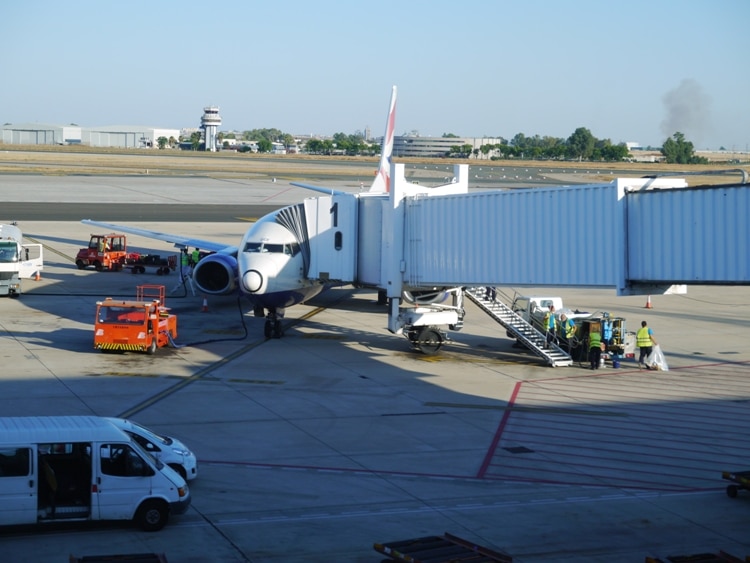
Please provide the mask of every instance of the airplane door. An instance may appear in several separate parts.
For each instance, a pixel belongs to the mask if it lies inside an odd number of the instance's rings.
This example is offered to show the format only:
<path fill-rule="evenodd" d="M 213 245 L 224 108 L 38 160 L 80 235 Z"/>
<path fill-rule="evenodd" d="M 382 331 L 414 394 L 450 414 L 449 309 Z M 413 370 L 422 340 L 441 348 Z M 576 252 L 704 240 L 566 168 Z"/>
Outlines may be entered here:
<path fill-rule="evenodd" d="M 122 443 L 100 445 L 97 475 L 95 479 L 95 493 L 96 501 L 92 501 L 92 505 L 96 505 L 96 513 L 99 519 L 131 519 L 142 499 L 150 494 L 151 488 L 151 482 L 154 471 L 130 445 Z"/>
<path fill-rule="evenodd" d="M 32 449 L 29 445 L 21 447 L 6 447 L 0 448 L 0 525 L 35 523 L 37 519 L 37 475 L 34 467 Z"/>
<path fill-rule="evenodd" d="M 41 272 L 43 268 L 43 249 L 41 244 L 26 244 L 21 246 L 21 255 L 19 261 L 19 278 L 24 279 L 29 279 L 33 277 L 36 272 Z"/>

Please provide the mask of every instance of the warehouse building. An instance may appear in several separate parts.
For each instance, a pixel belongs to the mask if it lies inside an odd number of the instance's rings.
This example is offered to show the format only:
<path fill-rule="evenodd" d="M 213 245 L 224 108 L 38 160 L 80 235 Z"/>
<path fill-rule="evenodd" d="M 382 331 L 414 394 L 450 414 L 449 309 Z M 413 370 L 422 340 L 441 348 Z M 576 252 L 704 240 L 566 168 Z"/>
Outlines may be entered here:
<path fill-rule="evenodd" d="M 80 144 L 95 147 L 136 148 L 149 148 L 158 146 L 158 141 L 160 137 L 179 139 L 180 129 L 169 129 L 138 126 L 122 126 L 82 127 L 74 125 L 66 126 L 33 123 L 35 124 L 7 124 L 2 126 L 2 143 L 7 144 L 44 145 L 59 145 Z"/>

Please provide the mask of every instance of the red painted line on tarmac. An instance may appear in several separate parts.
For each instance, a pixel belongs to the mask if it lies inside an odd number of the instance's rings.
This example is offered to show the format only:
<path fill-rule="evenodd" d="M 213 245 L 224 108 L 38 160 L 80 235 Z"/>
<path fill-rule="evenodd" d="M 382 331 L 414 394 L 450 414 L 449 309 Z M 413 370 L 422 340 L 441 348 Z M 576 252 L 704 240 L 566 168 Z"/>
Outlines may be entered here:
<path fill-rule="evenodd" d="M 483 462 L 476 477 L 480 479 L 484 478 L 487 471 L 491 464 L 491 462 L 501 438 L 506 425 L 509 418 L 523 382 L 517 382 L 509 400 L 503 416 L 499 424 L 492 442 L 486 454 Z"/>
<path fill-rule="evenodd" d="M 290 190 L 294 188 L 290 187 L 288 188 L 280 191 L 266 198 L 261 200 L 261 202 L 266 202 L 285 193 Z"/>

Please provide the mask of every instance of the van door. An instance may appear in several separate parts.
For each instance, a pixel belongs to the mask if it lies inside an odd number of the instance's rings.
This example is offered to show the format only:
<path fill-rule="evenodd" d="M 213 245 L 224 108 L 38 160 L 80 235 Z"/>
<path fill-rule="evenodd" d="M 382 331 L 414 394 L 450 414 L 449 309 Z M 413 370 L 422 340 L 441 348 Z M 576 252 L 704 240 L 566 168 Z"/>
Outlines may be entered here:
<path fill-rule="evenodd" d="M 22 256 L 20 257 L 19 264 L 19 278 L 24 279 L 31 279 L 37 272 L 41 272 L 43 269 L 43 248 L 41 244 L 23 244 L 21 250 Z"/>
<path fill-rule="evenodd" d="M 37 476 L 32 454 L 33 448 L 29 446 L 11 447 L 0 448 L 0 525 L 33 523 L 37 521 Z"/>
<path fill-rule="evenodd" d="M 95 492 L 96 500 L 91 504 L 96 504 L 99 519 L 132 519 L 136 509 L 142 500 L 150 495 L 154 470 L 129 444 L 119 443 L 99 445 L 98 467 L 96 471 Z"/>

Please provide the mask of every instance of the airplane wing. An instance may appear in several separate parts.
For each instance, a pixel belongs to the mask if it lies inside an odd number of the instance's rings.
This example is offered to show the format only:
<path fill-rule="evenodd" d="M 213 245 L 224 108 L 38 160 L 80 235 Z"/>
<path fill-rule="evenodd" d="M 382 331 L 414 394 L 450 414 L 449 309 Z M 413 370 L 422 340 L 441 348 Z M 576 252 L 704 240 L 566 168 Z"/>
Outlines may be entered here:
<path fill-rule="evenodd" d="M 171 234 L 145 229 L 112 224 L 85 219 L 81 221 L 82 223 L 99 227 L 115 232 L 122 232 L 172 243 L 178 248 L 194 247 L 203 250 L 213 251 L 224 254 L 231 254 L 236 255 L 238 251 L 237 247 L 211 241 Z"/>
<path fill-rule="evenodd" d="M 350 193 L 341 190 L 337 190 L 330 188 L 322 187 L 304 183 L 296 182 L 290 182 L 291 185 L 315 191 L 329 195 L 337 195 L 348 194 Z"/>

